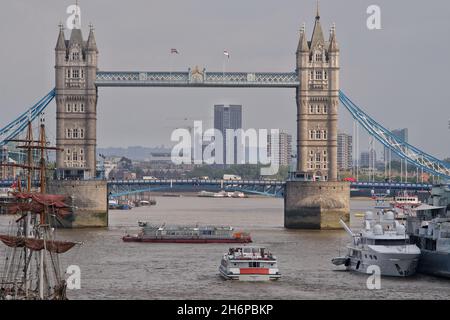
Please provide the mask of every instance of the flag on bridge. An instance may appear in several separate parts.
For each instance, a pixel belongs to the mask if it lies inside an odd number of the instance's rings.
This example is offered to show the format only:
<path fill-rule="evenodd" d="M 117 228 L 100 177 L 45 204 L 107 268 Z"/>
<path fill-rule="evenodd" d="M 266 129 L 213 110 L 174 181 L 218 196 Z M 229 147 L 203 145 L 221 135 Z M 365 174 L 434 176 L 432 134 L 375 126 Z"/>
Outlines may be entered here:
<path fill-rule="evenodd" d="M 227 56 L 228 60 L 230 57 L 230 55 L 228 51 L 226 50 L 224 50 L 224 55 Z"/>
<path fill-rule="evenodd" d="M 179 54 L 179 52 L 176 48 L 172 48 L 171 50 L 171 54 Z"/>

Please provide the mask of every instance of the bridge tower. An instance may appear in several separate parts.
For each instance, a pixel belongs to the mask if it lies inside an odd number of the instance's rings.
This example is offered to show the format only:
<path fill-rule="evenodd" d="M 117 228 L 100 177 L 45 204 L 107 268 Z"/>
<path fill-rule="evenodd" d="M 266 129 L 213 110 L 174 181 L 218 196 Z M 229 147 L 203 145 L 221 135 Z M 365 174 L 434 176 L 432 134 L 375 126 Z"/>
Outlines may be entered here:
<path fill-rule="evenodd" d="M 297 171 L 298 177 L 307 180 L 337 181 L 337 118 L 339 99 L 339 49 L 336 37 L 335 26 L 331 28 L 329 40 L 325 41 L 320 21 L 319 11 L 317 11 L 311 40 L 308 42 L 304 25 L 300 32 L 300 38 L 296 54 L 297 60 L 297 72 L 300 82 L 296 95 L 297 103 L 297 131 Z"/>
<path fill-rule="evenodd" d="M 75 28 L 71 30 L 70 38 L 66 41 L 63 27 L 61 24 L 55 51 L 55 66 L 57 134 L 56 139 L 57 146 L 65 151 L 57 153 L 57 174 L 59 178 L 70 179 L 87 179 L 96 177 L 96 129 L 97 89 L 95 84 L 98 53 L 93 28 L 91 24 L 88 39 L 84 41 L 81 29 Z"/>
<path fill-rule="evenodd" d="M 308 42 L 304 25 L 301 30 L 296 57 L 297 73 L 300 84 L 296 91 L 297 111 L 297 170 L 295 178 L 286 182 L 284 212 L 284 224 L 286 228 L 301 229 L 340 229 L 339 219 L 349 220 L 350 187 L 348 183 L 337 181 L 337 119 L 339 99 L 339 62 L 340 52 L 336 37 L 335 25 L 331 28 L 329 39 L 325 41 L 320 21 L 320 16 L 318 8 L 312 36 Z"/>

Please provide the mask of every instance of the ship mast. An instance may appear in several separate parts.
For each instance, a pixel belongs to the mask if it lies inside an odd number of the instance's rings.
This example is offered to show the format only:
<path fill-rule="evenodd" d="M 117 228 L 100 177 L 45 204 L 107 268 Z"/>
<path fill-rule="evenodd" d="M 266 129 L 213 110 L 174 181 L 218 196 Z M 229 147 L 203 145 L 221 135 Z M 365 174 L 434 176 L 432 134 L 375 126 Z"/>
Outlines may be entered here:
<path fill-rule="evenodd" d="M 43 196 L 46 194 L 46 176 L 47 164 L 45 150 L 63 151 L 60 148 L 48 146 L 46 139 L 44 119 L 40 119 L 39 140 L 34 140 L 33 136 L 32 123 L 28 121 L 26 139 L 12 139 L 7 142 L 13 142 L 24 143 L 15 147 L 19 149 L 26 149 L 27 157 L 26 165 L 20 164 L 0 164 L 0 166 L 21 168 L 26 170 L 26 175 L 27 183 L 25 200 L 21 200 L 21 203 L 31 205 L 33 201 L 32 196 L 32 180 L 34 171 L 39 172 L 39 194 Z M 26 210 L 17 221 L 21 223 L 23 228 L 23 236 L 28 239 L 32 239 L 42 241 L 44 248 L 40 250 L 39 254 L 38 271 L 38 291 L 40 300 L 46 298 L 45 291 L 49 286 L 44 287 L 45 281 L 50 281 L 45 260 L 45 256 L 47 252 L 47 241 L 50 240 L 54 245 L 50 232 L 50 223 L 47 213 L 47 205 L 42 205 L 42 210 L 39 210 L 39 222 L 30 210 Z M 32 272 L 29 267 L 32 260 L 32 250 L 25 245 L 24 246 L 23 284 L 25 285 L 25 298 L 30 298 L 29 292 L 31 284 Z M 33 161 L 33 151 L 36 150 L 40 152 L 39 166 L 34 166 Z M 18 178 L 18 183 L 19 193 L 21 193 L 20 178 Z M 60 272 L 55 270 L 55 276 L 58 278 Z M 57 287 L 60 288 L 60 282 Z"/>

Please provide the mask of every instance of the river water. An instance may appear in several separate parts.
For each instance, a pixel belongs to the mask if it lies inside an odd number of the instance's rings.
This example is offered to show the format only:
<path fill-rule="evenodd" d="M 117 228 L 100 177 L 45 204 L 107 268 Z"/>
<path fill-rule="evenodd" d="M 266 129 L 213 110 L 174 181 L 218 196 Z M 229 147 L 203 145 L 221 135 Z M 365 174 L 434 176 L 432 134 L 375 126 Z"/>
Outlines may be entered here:
<path fill-rule="evenodd" d="M 157 206 L 135 208 L 129 211 L 114 210 L 110 212 L 108 229 L 58 230 L 58 239 L 82 241 L 84 245 L 76 247 L 61 257 L 62 266 L 77 265 L 81 268 L 81 290 L 68 290 L 69 299 L 450 299 L 450 280 L 418 274 L 408 278 L 381 278 L 381 290 L 369 290 L 366 285 L 367 275 L 343 271 L 343 267 L 336 267 L 330 262 L 333 257 L 343 254 L 349 238 L 344 231 L 312 231 L 288 230 L 283 228 L 283 200 L 270 198 L 223 199 L 188 197 L 157 197 Z M 238 229 L 250 231 L 255 244 L 267 247 L 277 256 L 282 277 L 279 281 L 264 283 L 223 281 L 217 271 L 221 257 L 228 248 L 228 244 L 157 244 L 125 243 L 120 239 L 126 232 L 135 233 L 137 221 L 148 221 L 152 223 L 187 224 L 218 224 L 231 225 Z M 360 219 L 353 214 L 371 209 L 374 202 L 363 200 L 352 200 L 352 227 L 359 227 Z M 4 230 L 11 218 L 0 216 L 0 228 Z M 1 253 L 3 259 L 4 253 L 3 247 Z"/>

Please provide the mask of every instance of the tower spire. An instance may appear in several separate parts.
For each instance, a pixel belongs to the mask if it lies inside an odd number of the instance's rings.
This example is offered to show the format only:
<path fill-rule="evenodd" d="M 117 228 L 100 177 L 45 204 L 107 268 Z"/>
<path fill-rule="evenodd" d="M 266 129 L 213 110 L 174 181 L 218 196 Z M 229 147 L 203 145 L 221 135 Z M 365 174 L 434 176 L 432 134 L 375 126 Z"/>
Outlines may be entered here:
<path fill-rule="evenodd" d="M 316 3 L 317 8 L 316 9 L 316 20 L 319 20 L 320 19 L 319 4 L 319 0 L 317 0 Z"/>
<path fill-rule="evenodd" d="M 73 21 L 73 24 L 74 28 L 81 28 L 80 10 L 79 9 L 79 0 L 76 0 L 75 4 L 76 6 L 75 13 L 75 17 Z"/>

